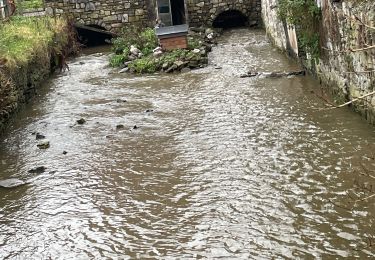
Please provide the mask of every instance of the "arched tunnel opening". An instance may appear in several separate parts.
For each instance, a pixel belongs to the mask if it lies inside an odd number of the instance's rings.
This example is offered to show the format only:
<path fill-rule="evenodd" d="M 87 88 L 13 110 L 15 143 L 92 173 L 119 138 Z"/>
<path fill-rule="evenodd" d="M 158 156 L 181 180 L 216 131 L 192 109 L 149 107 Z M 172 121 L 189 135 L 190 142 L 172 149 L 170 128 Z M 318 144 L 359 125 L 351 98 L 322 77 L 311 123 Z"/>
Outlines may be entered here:
<path fill-rule="evenodd" d="M 235 10 L 229 10 L 221 13 L 217 16 L 213 22 L 213 27 L 216 28 L 221 28 L 225 29 L 239 27 L 243 27 L 247 25 L 248 25 L 248 19 L 242 12 Z"/>
<path fill-rule="evenodd" d="M 78 37 L 78 41 L 85 47 L 93 47 L 105 45 L 110 44 L 113 37 L 113 34 L 102 27 L 97 25 L 76 25 L 76 28 Z"/>

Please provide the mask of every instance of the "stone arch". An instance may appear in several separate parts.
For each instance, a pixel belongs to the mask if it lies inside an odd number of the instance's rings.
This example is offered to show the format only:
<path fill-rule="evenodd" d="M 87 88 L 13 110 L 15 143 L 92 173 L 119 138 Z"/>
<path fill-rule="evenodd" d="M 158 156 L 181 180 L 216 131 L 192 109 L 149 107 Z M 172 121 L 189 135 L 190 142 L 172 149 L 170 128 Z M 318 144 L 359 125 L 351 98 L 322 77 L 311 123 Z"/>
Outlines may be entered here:
<path fill-rule="evenodd" d="M 98 26 L 108 31 L 110 31 L 112 30 L 112 26 L 109 24 L 105 23 L 102 19 L 98 18 L 99 19 L 94 19 L 88 18 L 90 19 L 80 19 L 78 22 L 78 24 L 81 24 L 87 26 Z"/>
<path fill-rule="evenodd" d="M 231 10 L 235 10 L 240 12 L 249 19 L 249 25 L 253 25 L 260 24 L 261 20 L 261 0 L 219 0 L 221 1 L 215 0 L 202 1 L 200 0 L 189 0 L 187 6 L 188 6 L 189 24 L 192 26 L 211 26 L 215 19 L 223 12 Z"/>
<path fill-rule="evenodd" d="M 211 14 L 208 20 L 208 23 L 211 25 L 217 17 L 221 14 L 225 12 L 232 11 L 237 11 L 241 13 L 245 16 L 248 17 L 251 15 L 248 10 L 249 9 L 246 9 L 244 4 L 238 3 L 227 3 L 226 5 L 222 5 L 215 9 L 211 11 Z"/>
<path fill-rule="evenodd" d="M 93 46 L 103 45 L 107 43 L 111 40 L 113 35 L 111 32 L 112 26 L 105 24 L 102 20 L 98 19 L 88 19 L 84 22 L 82 19 L 77 22 L 76 27 L 77 32 L 78 36 L 78 39 L 83 45 L 88 47 Z"/>
<path fill-rule="evenodd" d="M 224 28 L 229 28 L 236 27 L 245 26 L 249 24 L 249 17 L 243 12 L 245 11 L 241 11 L 234 9 L 227 9 L 229 10 L 225 10 L 217 15 L 213 20 L 211 24 L 213 27 Z"/>

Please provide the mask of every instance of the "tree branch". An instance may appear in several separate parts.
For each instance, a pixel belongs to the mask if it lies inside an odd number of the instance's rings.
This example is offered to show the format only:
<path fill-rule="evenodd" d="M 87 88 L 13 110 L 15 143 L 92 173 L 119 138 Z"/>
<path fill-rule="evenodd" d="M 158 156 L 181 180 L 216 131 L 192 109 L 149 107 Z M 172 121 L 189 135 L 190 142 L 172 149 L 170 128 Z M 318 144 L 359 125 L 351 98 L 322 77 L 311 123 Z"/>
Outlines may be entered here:
<path fill-rule="evenodd" d="M 335 106 L 331 108 L 327 108 L 330 109 L 341 108 L 349 105 L 357 101 L 373 95 L 375 95 L 375 91 L 369 93 L 354 99 L 350 101 L 345 103 L 338 106 Z"/>

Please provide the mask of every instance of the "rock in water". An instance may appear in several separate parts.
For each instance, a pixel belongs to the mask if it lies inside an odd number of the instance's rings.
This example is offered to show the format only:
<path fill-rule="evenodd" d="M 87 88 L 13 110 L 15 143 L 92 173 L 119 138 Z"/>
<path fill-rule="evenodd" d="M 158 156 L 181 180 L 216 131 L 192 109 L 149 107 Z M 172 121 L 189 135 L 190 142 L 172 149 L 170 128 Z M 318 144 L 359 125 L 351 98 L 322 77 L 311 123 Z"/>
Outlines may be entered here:
<path fill-rule="evenodd" d="M 15 188 L 26 184 L 27 183 L 21 180 L 17 179 L 12 178 L 14 179 L 1 180 L 0 183 L 0 187 L 3 188 Z"/>
<path fill-rule="evenodd" d="M 36 133 L 36 140 L 40 140 L 45 139 L 45 136 L 39 133 Z"/>
<path fill-rule="evenodd" d="M 50 146 L 50 142 L 49 141 L 45 141 L 40 143 L 36 146 L 40 149 L 48 149 Z"/>
<path fill-rule="evenodd" d="M 122 69 L 118 72 L 121 74 L 121 73 L 125 73 L 129 71 L 129 68 L 127 67 Z"/>
<path fill-rule="evenodd" d="M 82 125 L 86 123 L 86 120 L 83 118 L 80 119 L 76 121 L 78 123 L 76 124 Z"/>
<path fill-rule="evenodd" d="M 45 172 L 46 171 L 46 167 L 42 166 L 41 167 L 37 167 L 32 169 L 27 172 L 29 173 L 33 173 L 40 174 Z"/>

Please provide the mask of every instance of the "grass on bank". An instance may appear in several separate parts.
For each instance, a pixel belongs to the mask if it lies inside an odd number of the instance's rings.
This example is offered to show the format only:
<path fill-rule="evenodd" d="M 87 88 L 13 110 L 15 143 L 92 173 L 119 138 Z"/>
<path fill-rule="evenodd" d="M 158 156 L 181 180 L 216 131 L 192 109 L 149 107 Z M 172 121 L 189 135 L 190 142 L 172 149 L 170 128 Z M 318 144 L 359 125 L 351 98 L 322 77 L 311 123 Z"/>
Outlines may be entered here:
<path fill-rule="evenodd" d="M 44 5 L 43 0 L 17 0 L 16 2 L 17 8 L 19 8 L 23 10 L 32 9 L 42 8 Z"/>
<path fill-rule="evenodd" d="M 0 59 L 5 60 L 7 67 L 13 67 L 26 64 L 36 56 L 41 54 L 45 55 L 47 53 L 53 48 L 57 51 L 68 42 L 68 35 L 63 33 L 66 29 L 66 22 L 64 19 L 45 17 L 22 17 L 14 16 L 9 21 L 2 23 L 0 21 Z"/>

